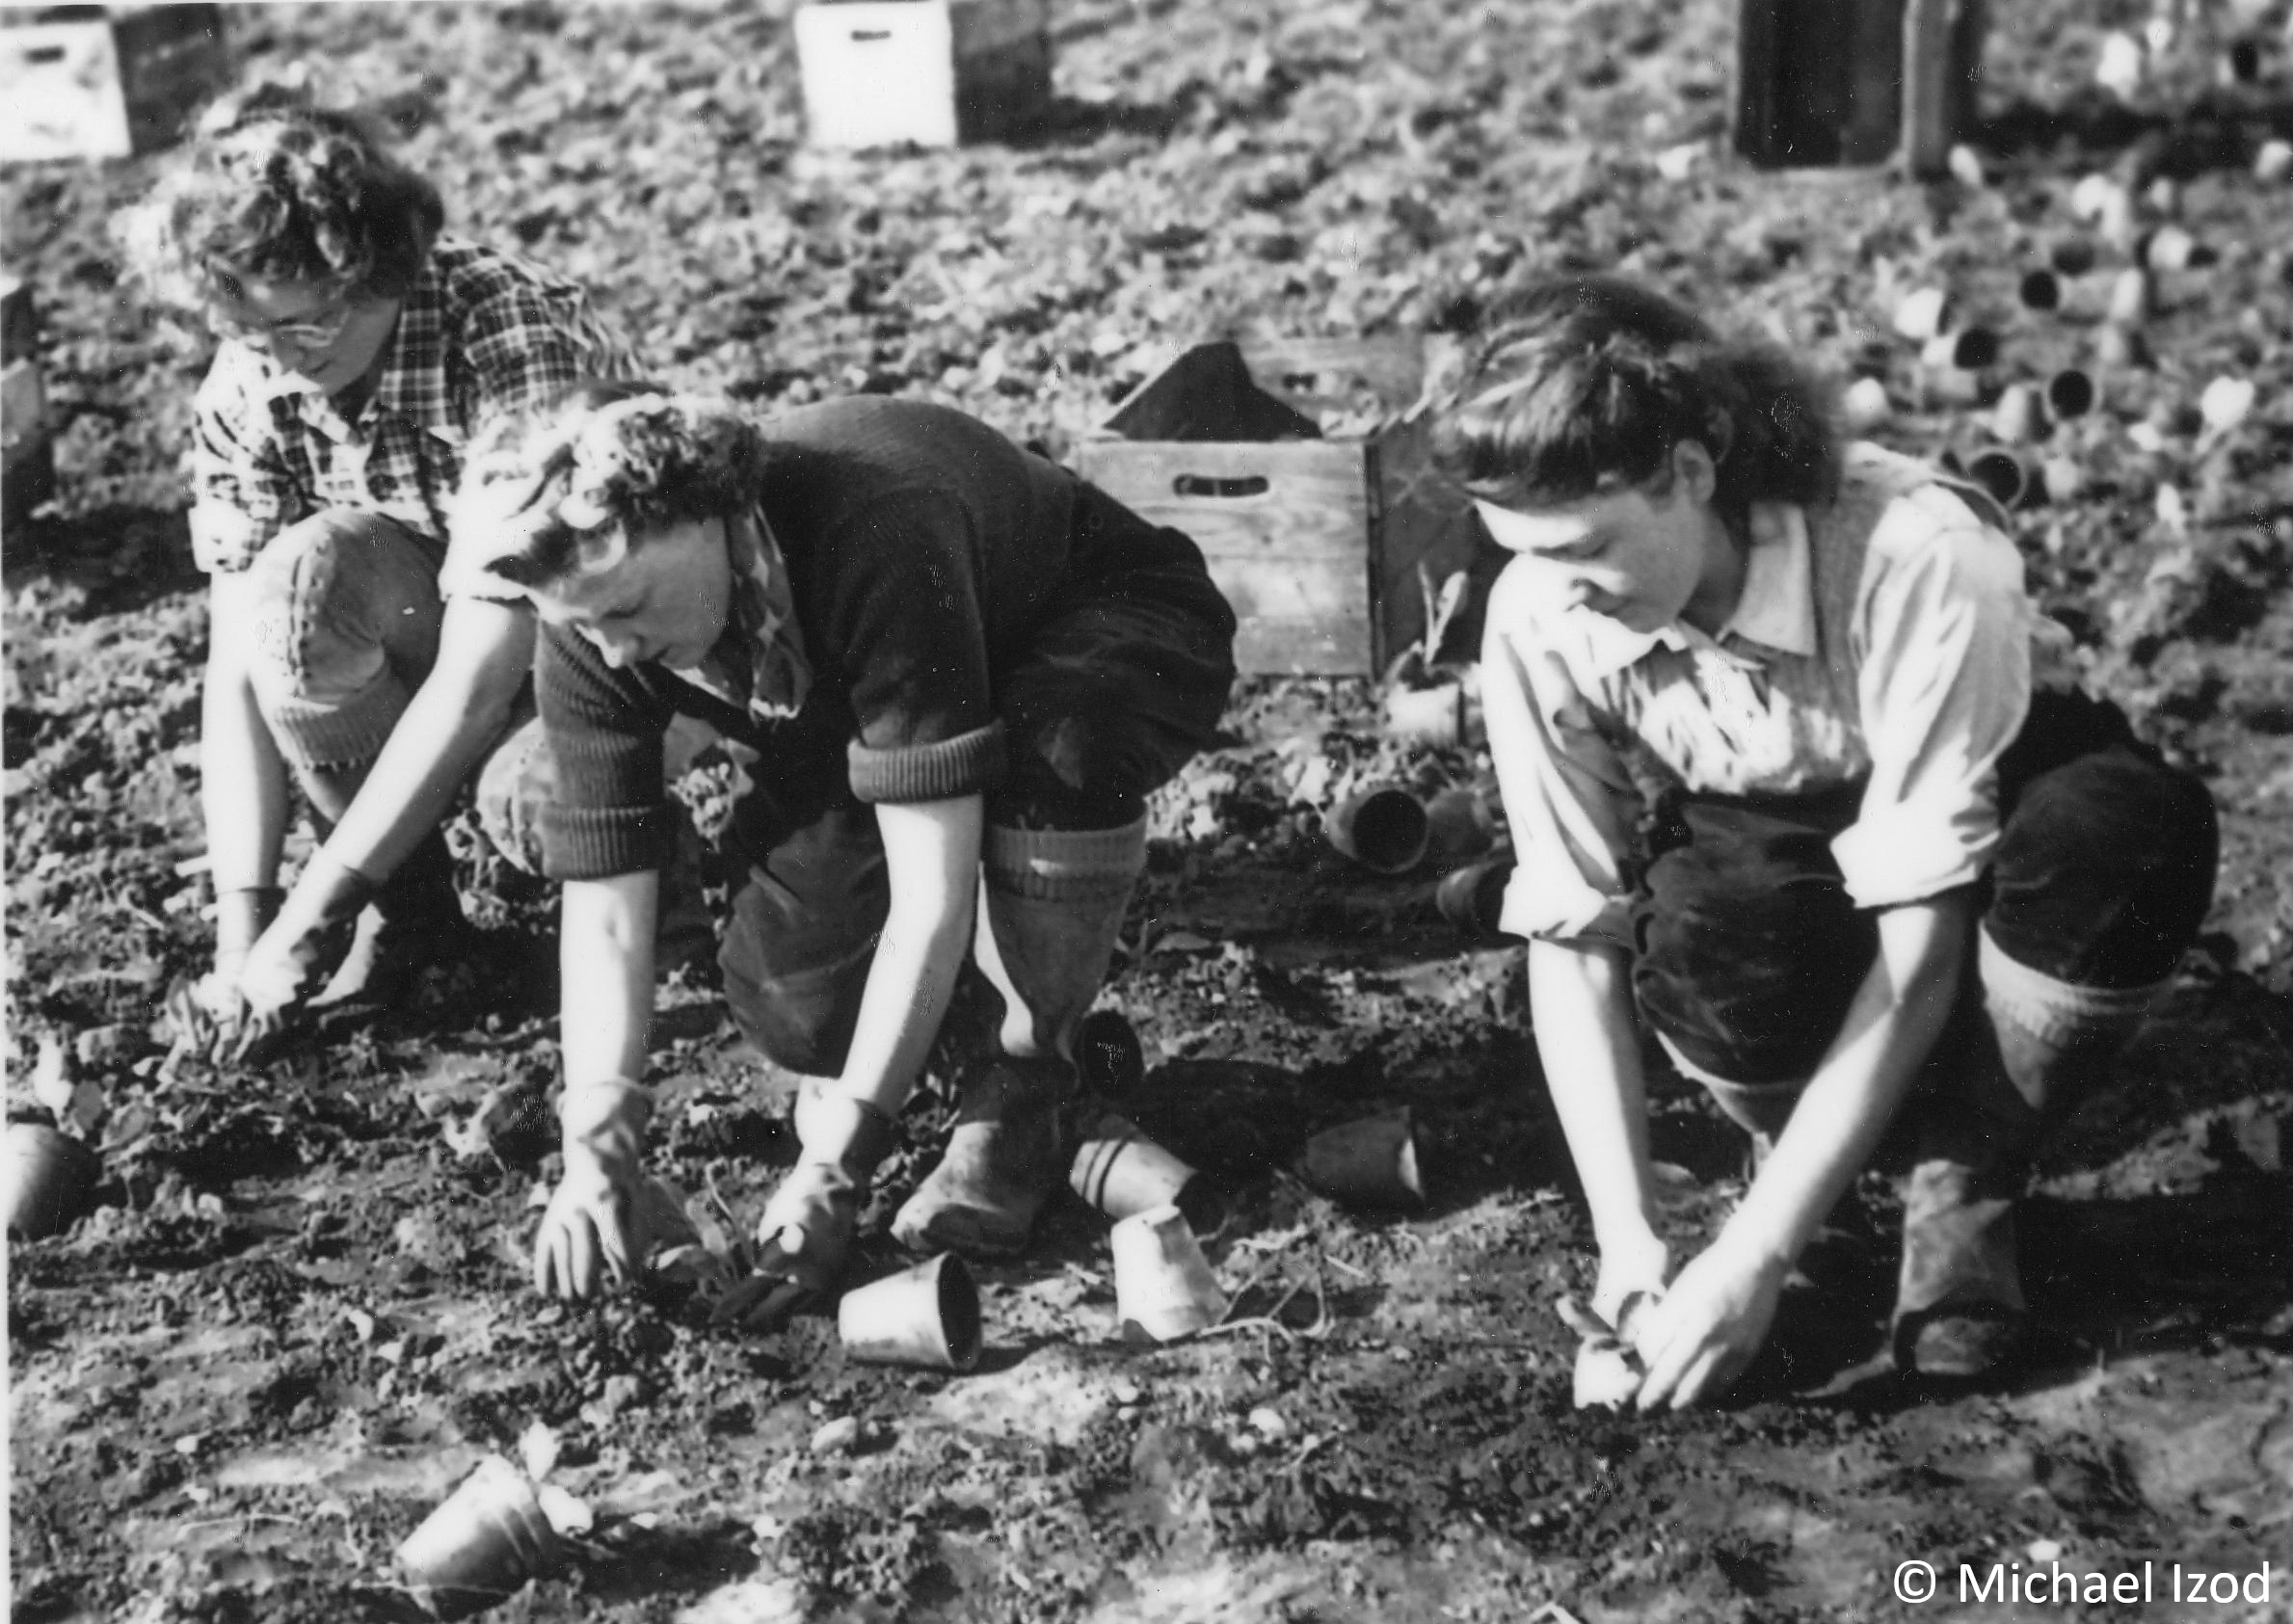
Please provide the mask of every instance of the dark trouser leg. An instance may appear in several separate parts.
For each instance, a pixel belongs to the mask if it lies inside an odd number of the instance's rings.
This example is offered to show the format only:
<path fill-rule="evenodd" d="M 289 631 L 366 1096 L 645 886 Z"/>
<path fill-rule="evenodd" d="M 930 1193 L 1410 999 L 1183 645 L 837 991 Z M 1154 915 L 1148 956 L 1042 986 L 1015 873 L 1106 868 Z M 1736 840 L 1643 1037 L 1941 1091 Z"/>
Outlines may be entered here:
<path fill-rule="evenodd" d="M 990 799 L 973 956 L 1004 1004 L 994 1051 L 964 1073 L 956 1126 L 938 1168 L 898 1213 L 893 1232 L 906 1246 L 1002 1257 L 1023 1248 L 1043 1205 L 1063 1180 L 1075 1147 L 1080 1082 L 1075 1052 L 1076 1032 L 1099 991 L 1145 853 L 1144 796 L 1213 741 L 1232 679 L 1232 617 L 1182 537 L 1156 567 L 1094 585 L 1097 597 L 1052 620 L 1029 655 L 999 687 L 999 709 L 1010 731 L 1011 775 Z M 1108 527 L 1144 522 L 1086 489 L 1078 521 L 1089 543 L 1104 540 Z"/>
<path fill-rule="evenodd" d="M 1688 802 L 1679 814 L 1687 838 L 1651 863 L 1636 916 L 1635 992 L 1641 1013 L 1681 1070 L 1706 1086 L 1724 1112 L 1757 1137 L 1779 1134 L 1805 1082 L 1829 1047 L 1877 950 L 1876 925 L 1849 899 L 1828 844 L 1843 823 L 1839 809 L 1712 800 Z"/>
<path fill-rule="evenodd" d="M 2011 800 L 1974 967 L 1982 998 L 1966 1000 L 1913 1105 L 1917 1158 L 1906 1190 L 1904 1256 L 1895 1317 L 1898 1364 L 1932 1375 L 1976 1376 L 1999 1367 L 2018 1344 L 2025 1306 L 2016 1259 L 2014 1211 L 2043 1131 L 2092 1092 L 2150 1005 L 2209 907 L 2218 848 L 2215 812 L 2203 787 L 2125 737 L 2121 721 L 2096 738 L 2098 706 L 2037 709 L 2025 740 L 2043 746 L 2051 730 L 2064 742 L 2007 785 Z"/>

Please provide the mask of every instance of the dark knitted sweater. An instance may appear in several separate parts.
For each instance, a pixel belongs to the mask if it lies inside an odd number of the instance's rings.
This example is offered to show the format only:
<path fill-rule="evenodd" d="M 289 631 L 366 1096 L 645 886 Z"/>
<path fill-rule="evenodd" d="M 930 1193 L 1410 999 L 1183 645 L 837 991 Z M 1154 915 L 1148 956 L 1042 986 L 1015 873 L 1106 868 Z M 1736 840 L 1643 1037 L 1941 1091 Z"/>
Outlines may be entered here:
<path fill-rule="evenodd" d="M 843 801 L 926 801 L 985 790 L 1003 768 L 1003 730 L 995 706 L 999 680 L 1046 620 L 1106 593 L 1125 571 L 1168 562 L 1154 546 L 1191 553 L 1184 538 L 1139 526 L 1077 541 L 1075 476 L 962 413 L 936 405 L 856 396 L 773 417 L 761 510 L 785 555 L 813 684 L 799 715 L 768 724 L 654 665 L 615 671 L 573 630 L 546 627 L 536 656 L 537 698 L 557 764 L 559 796 L 542 816 L 546 867 L 553 879 L 597 878 L 661 866 L 671 835 L 662 786 L 662 736 L 674 713 L 694 715 L 758 754 L 733 814 L 733 837 L 758 855 Z M 733 650 L 726 663 L 745 670 L 748 651 Z"/>

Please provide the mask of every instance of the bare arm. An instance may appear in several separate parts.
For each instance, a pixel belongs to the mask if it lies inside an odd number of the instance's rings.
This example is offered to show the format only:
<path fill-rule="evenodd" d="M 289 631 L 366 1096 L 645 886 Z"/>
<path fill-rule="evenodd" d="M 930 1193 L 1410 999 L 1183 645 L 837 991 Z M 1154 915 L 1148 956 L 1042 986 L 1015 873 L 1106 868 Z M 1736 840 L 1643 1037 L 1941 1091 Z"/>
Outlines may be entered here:
<path fill-rule="evenodd" d="M 1666 1401 L 1681 1407 L 1720 1392 L 1754 1355 L 1767 1333 L 1782 1280 L 1829 1211 L 1873 1153 L 1951 1014 L 1973 920 L 1972 891 L 1962 887 L 1934 898 L 1885 910 L 1878 916 L 1880 949 L 1832 1044 L 1810 1079 L 1785 1130 L 1743 1203 L 1710 1246 L 1685 1268 L 1665 1298 L 1640 1320 L 1637 1342 L 1650 1371 L 1638 1399 L 1643 1408 Z"/>
<path fill-rule="evenodd" d="M 649 1241 L 642 1197 L 644 1141 L 652 1111 L 652 1098 L 639 1082 L 645 1070 L 653 996 L 653 948 L 658 875 L 646 870 L 600 880 L 569 882 L 563 887 L 561 935 L 563 1095 L 560 1105 L 564 1169 L 533 1241 L 536 1289 L 547 1294 L 584 1298 L 611 1280 L 626 1279 L 644 1265 Z"/>
<path fill-rule="evenodd" d="M 879 805 L 876 811 L 886 851 L 891 895 L 890 913 L 871 964 L 854 1036 L 838 1090 L 893 1115 L 901 1107 L 937 1034 L 971 939 L 984 818 L 982 798 L 975 794 L 933 802 Z"/>
<path fill-rule="evenodd" d="M 330 858 L 376 882 L 387 877 L 446 812 L 457 789 L 505 730 L 520 689 L 532 661 L 535 636 L 532 612 L 521 606 L 459 597 L 446 601 L 437 660 L 325 848 Z"/>
<path fill-rule="evenodd" d="M 211 576 L 211 619 L 201 714 L 201 797 L 212 879 L 219 898 L 219 953 L 233 948 L 232 932 L 245 928 L 233 950 L 242 955 L 254 939 L 251 894 L 276 886 L 287 810 L 287 780 L 282 759 L 256 705 L 246 660 L 255 635 L 255 591 L 251 572 L 218 572 Z"/>
<path fill-rule="evenodd" d="M 653 996 L 653 946 L 658 889 L 658 874 L 646 871 L 599 880 L 566 882 L 561 899 L 561 1042 L 565 1078 L 569 1089 L 604 1081 L 641 1078 L 645 1070 Z"/>
<path fill-rule="evenodd" d="M 1593 1299 L 1596 1311 L 1613 1319 L 1627 1293 L 1660 1289 L 1668 1256 L 1653 1226 L 1646 1103 L 1626 954 L 1620 948 L 1533 941 L 1528 956 L 1533 1028 L 1546 1079 L 1590 1210 L 1601 1269 Z"/>

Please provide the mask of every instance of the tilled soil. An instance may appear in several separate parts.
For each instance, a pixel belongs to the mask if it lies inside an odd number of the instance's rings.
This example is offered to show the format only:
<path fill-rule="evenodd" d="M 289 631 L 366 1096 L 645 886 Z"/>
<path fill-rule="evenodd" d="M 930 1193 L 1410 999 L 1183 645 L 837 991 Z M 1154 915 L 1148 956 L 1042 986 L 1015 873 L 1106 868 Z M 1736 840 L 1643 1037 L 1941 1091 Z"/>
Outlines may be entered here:
<path fill-rule="evenodd" d="M 1063 450 L 1179 345 L 1212 332 L 1468 331 L 1509 282 L 1537 268 L 1622 264 L 1890 387 L 1889 442 L 1927 453 L 1984 444 L 1988 395 L 2095 353 L 2094 289 L 2129 253 L 2111 243 L 2063 314 L 2020 309 L 2018 273 L 2083 230 L 2068 202 L 2082 175 L 2118 173 L 2216 254 L 2163 278 L 2148 367 L 2105 374 L 2103 408 L 2054 434 L 2089 485 L 2014 516 L 2043 604 L 2073 632 L 2086 679 L 2214 785 L 2226 825 L 2220 905 L 2165 1008 L 2048 1153 L 2025 1223 L 2026 1276 L 2047 1338 L 2011 1387 L 1958 1393 L 1906 1383 L 1882 1356 L 1896 1202 L 1886 1158 L 1733 1404 L 1684 1418 L 1574 1412 L 1558 1294 L 1586 1286 L 1586 1224 L 1526 1026 L 1517 943 L 1465 938 L 1433 909 L 1434 870 L 1381 879 L 1328 849 L 1319 812 L 1362 783 L 1484 784 L 1484 757 L 1384 742 L 1368 683 L 1256 680 L 1238 693 L 1226 739 L 1157 802 L 1153 861 L 1105 1000 L 1141 1034 L 1145 1075 L 1108 1080 L 1109 1103 L 1220 1183 L 1229 1209 L 1206 1247 L 1236 1309 L 1212 1336 L 1143 1350 L 1119 1336 L 1104 1220 L 1063 1197 L 1024 1264 L 983 1271 L 987 1353 L 971 1375 L 854 1364 L 821 1317 L 767 1338 L 714 1327 L 689 1281 L 571 1310 L 532 1294 L 524 1245 L 552 1165 L 549 900 L 456 828 L 467 906 L 491 935 L 482 974 L 434 980 L 403 1010 L 344 1014 L 260 1073 L 168 1063 L 157 1003 L 206 948 L 195 748 L 205 610 L 186 556 L 178 453 L 202 350 L 124 299 L 100 224 L 149 166 L 20 168 L 5 177 L 9 253 L 40 292 L 64 494 L 6 546 L 10 1116 L 45 1121 L 35 1074 L 93 1085 L 68 1114 L 104 1158 L 94 1203 L 67 1234 L 9 1249 L 13 1608 L 23 1621 L 413 1618 L 392 1549 L 483 1455 L 552 1441 L 551 1481 L 594 1511 L 564 1561 L 488 1616 L 615 1620 L 1261 1620 L 1621 1618 L 2293 1617 L 2293 586 L 2287 198 L 2248 173 L 2258 141 L 2293 130 L 2281 4 L 2257 8 L 2258 82 L 2217 85 L 2207 56 L 2168 54 L 2129 105 L 2091 88 L 2102 30 L 2143 18 L 2101 0 L 2046 0 L 1996 19 L 1981 188 L 1858 173 L 1746 172 L 1722 153 L 1733 7 L 1650 0 L 1515 6 L 1125 3 L 1057 8 L 1058 117 L 1019 146 L 848 157 L 806 151 L 781 9 L 388 6 L 236 11 L 251 61 L 315 64 L 390 102 L 466 234 L 516 244 L 595 280 L 672 380 L 773 406 L 860 388 L 934 394 Z M 737 1046 L 706 986 L 674 983 L 661 1004 L 655 1162 L 718 1241 L 744 1235 L 790 1154 L 784 1085 Z M 1428 1200 L 1387 1212 L 1332 1204 L 1294 1176 L 1312 1131 L 1405 1104 L 1417 1121 Z M 1660 1087 L 1655 1136 L 1676 1244 L 1711 1231 L 1742 1189 L 1742 1144 L 1677 1081 Z M 1900 292 L 1947 282 L 2005 341 L 1987 378 L 1924 374 L 1887 318 Z M 883 1178 L 866 1268 L 896 1265 L 879 1225 L 931 1159 L 947 1112 L 927 1093 Z M 2003 1577 L 2135 1573 L 2150 1562 L 2148 1602 L 1999 1601 Z M 2259 384 L 2246 422 L 2207 433 L 2195 404 L 2216 375 Z M 2235 1602 L 2176 1602 L 2173 1566 L 2241 1578 Z M 1932 1603 L 1898 1593 L 1903 1563 L 1937 1570 Z"/>

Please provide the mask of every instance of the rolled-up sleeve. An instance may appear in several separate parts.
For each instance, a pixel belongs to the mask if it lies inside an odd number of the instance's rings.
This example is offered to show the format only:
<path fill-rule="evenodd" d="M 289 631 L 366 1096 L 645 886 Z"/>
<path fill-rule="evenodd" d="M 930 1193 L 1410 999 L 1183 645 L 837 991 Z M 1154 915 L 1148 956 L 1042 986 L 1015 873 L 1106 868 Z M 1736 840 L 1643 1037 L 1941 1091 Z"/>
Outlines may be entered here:
<path fill-rule="evenodd" d="M 1501 909 L 1500 927 L 1510 935 L 1567 943 L 1631 946 L 1629 865 L 1637 793 L 1615 752 L 1592 723 L 1592 712 L 1562 658 L 1539 633 L 1528 596 L 1528 573 L 1508 568 L 1492 590 L 1483 641 L 1480 679 L 1488 736 L 1517 862 Z"/>
<path fill-rule="evenodd" d="M 563 627 L 545 627 L 536 647 L 535 696 L 553 758 L 553 792 L 539 813 L 545 874 L 555 881 L 593 880 L 665 867 L 671 849 L 674 830 L 663 786 L 663 740 L 671 718 L 666 707 L 649 700 L 630 673 L 610 671 L 581 638 Z"/>
<path fill-rule="evenodd" d="M 821 606 L 812 621 L 825 632 L 822 655 L 848 674 L 856 734 L 847 747 L 851 789 L 869 803 L 936 801 L 984 791 L 1000 779 L 1006 765 L 1005 729 L 995 713 L 985 623 L 964 516 L 952 503 L 926 493 L 893 493 L 872 502 L 818 545 Z"/>
<path fill-rule="evenodd" d="M 2023 724 L 2030 704 L 2032 615 L 2016 547 L 1944 488 L 1931 487 L 1897 499 L 1882 516 L 1869 546 L 1853 634 L 1859 650 L 1859 705 L 1873 767 L 1857 821 L 1831 842 L 1847 890 L 1859 907 L 1880 908 L 1923 900 L 1978 879 L 1998 843 L 1997 762 Z"/>
<path fill-rule="evenodd" d="M 265 406 L 252 389 L 242 352 L 227 344 L 221 349 L 196 398 L 191 467 L 194 499 L 189 520 L 196 565 L 204 572 L 228 573 L 244 571 L 276 534 L 305 516 L 308 501 L 286 471 Z"/>

